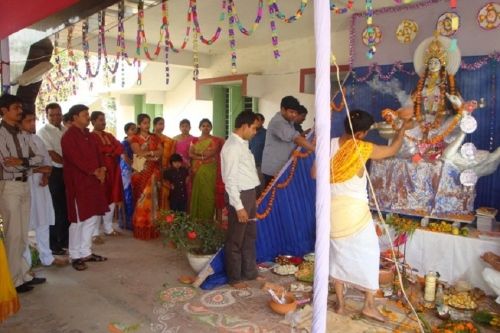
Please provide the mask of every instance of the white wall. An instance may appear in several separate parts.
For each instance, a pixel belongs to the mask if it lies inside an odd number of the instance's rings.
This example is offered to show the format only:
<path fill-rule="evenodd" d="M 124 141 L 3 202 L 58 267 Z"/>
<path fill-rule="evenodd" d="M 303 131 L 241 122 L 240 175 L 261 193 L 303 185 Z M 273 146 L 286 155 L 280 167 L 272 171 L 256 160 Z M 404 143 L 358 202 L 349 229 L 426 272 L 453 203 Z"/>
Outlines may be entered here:
<path fill-rule="evenodd" d="M 179 125 L 180 120 L 185 118 L 190 120 L 192 129 L 191 134 L 195 136 L 199 136 L 200 132 L 198 128 L 199 121 L 204 118 L 212 119 L 212 101 L 200 101 L 195 98 L 196 91 L 195 83 L 192 79 L 192 75 L 187 75 L 181 83 L 172 91 L 166 92 L 165 97 L 163 116 L 165 120 L 165 127 L 164 134 L 171 137 L 180 134 Z"/>
<path fill-rule="evenodd" d="M 309 111 L 303 127 L 308 128 L 313 126 L 314 113 L 314 95 L 299 93 L 300 69 L 315 67 L 315 48 L 314 37 L 307 37 L 279 43 L 281 58 L 278 62 L 274 59 L 271 45 L 261 46 L 237 50 L 237 68 L 239 74 L 256 74 L 261 75 L 264 93 L 259 97 L 259 112 L 266 116 L 266 124 L 275 113 L 279 111 L 281 98 L 287 95 L 294 95 Z M 192 124 L 192 134 L 197 136 L 197 122 L 204 117 L 212 119 L 212 103 L 204 101 L 195 101 L 195 84 L 190 74 L 174 90 L 167 92 L 164 107 L 164 116 L 167 121 L 165 134 L 170 135 L 178 134 L 178 121 L 186 117 Z M 230 57 L 228 53 L 213 56 L 211 68 L 200 71 L 200 78 L 211 78 L 230 75 L 231 71 Z M 339 64 L 348 64 L 348 31 L 332 34 L 332 48 Z"/>

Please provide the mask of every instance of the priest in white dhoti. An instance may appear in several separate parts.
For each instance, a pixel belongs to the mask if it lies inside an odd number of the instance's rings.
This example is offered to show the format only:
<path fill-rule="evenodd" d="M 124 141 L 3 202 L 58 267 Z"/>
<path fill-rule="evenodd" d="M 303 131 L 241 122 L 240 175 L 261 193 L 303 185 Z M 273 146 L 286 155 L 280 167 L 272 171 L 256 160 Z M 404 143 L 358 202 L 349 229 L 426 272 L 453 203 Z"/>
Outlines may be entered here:
<path fill-rule="evenodd" d="M 340 314 L 345 313 L 344 293 L 344 283 L 365 292 L 365 302 L 362 315 L 384 322 L 384 318 L 376 308 L 374 301 L 374 293 L 380 288 L 378 283 L 380 252 L 378 238 L 368 205 L 367 184 L 367 175 L 364 166 L 368 159 L 382 159 L 395 155 L 402 145 L 405 130 L 412 127 L 411 118 L 412 110 L 401 110 L 400 117 L 407 119 L 389 146 L 381 146 L 363 141 L 374 122 L 373 117 L 365 111 L 357 110 L 350 112 L 352 130 L 347 117 L 344 122 L 345 132 L 342 136 L 331 140 L 331 221 L 330 276 L 334 279 L 337 298 L 336 312 Z"/>
<path fill-rule="evenodd" d="M 43 162 L 41 167 L 34 169 L 32 174 L 28 177 L 28 181 L 30 189 L 31 198 L 30 219 L 30 229 L 35 231 L 36 239 L 36 243 L 41 263 L 45 266 L 58 265 L 62 265 L 67 264 L 65 260 L 53 257 L 49 242 L 50 235 L 49 231 L 50 225 L 54 225 L 55 221 L 55 217 L 50 190 L 48 187 L 48 181 L 50 174 L 52 162 L 48 152 L 41 138 L 34 134 L 36 129 L 33 115 L 32 120 L 30 116 L 25 118 L 21 121 L 22 130 L 27 133 L 31 134 L 31 139 L 35 144 L 38 150 L 39 154 L 43 155 Z M 25 259 L 30 262 L 29 248 Z"/>

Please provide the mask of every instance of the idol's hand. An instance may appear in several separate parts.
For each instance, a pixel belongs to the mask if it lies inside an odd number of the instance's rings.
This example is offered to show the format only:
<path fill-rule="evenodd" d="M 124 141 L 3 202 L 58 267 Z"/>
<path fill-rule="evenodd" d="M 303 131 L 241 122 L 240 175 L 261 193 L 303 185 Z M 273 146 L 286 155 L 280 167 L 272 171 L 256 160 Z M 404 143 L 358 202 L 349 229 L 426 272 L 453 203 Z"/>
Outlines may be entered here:
<path fill-rule="evenodd" d="M 410 118 L 411 119 L 405 119 L 401 127 L 402 130 L 407 130 L 411 129 L 415 127 L 415 125 L 414 121 Z"/>
<path fill-rule="evenodd" d="M 414 111 L 413 107 L 402 107 L 404 108 L 400 108 L 397 112 L 398 117 L 401 119 L 406 120 L 411 120 L 414 115 Z"/>
<path fill-rule="evenodd" d="M 447 93 L 446 94 L 446 95 L 448 99 L 453 105 L 457 109 L 461 107 L 463 102 L 462 102 L 461 98 L 455 95 L 451 95 Z"/>

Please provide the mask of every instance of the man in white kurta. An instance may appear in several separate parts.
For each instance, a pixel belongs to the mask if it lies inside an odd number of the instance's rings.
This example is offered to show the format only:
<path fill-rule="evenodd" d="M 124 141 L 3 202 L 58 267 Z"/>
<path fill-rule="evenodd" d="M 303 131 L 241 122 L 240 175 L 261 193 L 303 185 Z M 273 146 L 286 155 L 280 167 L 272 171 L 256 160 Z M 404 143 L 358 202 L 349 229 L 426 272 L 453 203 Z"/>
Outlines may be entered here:
<path fill-rule="evenodd" d="M 28 181 L 30 189 L 31 198 L 30 219 L 30 229 L 35 231 L 37 248 L 38 248 L 41 263 L 45 266 L 56 265 L 64 265 L 65 261 L 54 257 L 50 248 L 49 239 L 50 236 L 49 231 L 50 225 L 54 225 L 55 218 L 51 195 L 48 186 L 48 178 L 50 174 L 52 161 L 43 141 L 35 133 L 35 122 L 31 118 L 35 115 L 29 115 L 21 121 L 21 125 L 23 132 L 29 135 L 36 146 L 39 152 L 43 157 L 42 167 L 35 169 L 33 173 L 28 177 Z"/>

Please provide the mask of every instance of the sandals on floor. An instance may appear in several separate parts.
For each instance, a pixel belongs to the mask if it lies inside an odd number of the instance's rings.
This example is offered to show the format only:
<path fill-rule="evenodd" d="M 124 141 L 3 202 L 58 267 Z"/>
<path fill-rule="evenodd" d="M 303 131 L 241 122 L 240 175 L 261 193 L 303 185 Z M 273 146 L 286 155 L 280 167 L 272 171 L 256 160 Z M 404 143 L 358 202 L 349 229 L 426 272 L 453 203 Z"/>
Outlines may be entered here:
<path fill-rule="evenodd" d="M 109 233 L 105 233 L 105 236 L 121 236 L 121 233 L 115 230 L 113 230 L 113 231 Z"/>
<path fill-rule="evenodd" d="M 76 260 L 72 260 L 71 264 L 74 269 L 78 271 L 82 271 L 87 269 L 88 267 L 85 263 L 83 259 L 74 259 Z"/>
<path fill-rule="evenodd" d="M 107 261 L 107 259 L 106 257 L 95 254 L 94 254 L 89 255 L 89 256 L 82 259 L 84 263 L 85 262 L 100 262 Z"/>

